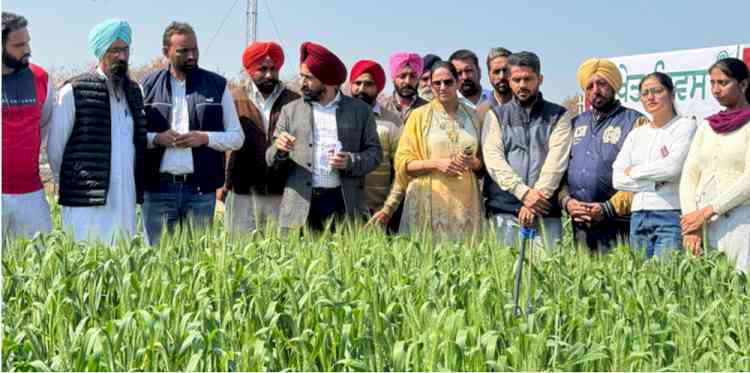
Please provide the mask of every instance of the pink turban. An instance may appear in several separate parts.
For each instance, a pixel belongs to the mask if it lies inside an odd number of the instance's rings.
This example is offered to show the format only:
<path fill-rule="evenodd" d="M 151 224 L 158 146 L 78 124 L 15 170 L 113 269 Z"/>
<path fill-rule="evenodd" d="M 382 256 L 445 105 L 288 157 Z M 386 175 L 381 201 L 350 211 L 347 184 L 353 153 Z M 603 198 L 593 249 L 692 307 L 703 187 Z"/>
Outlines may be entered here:
<path fill-rule="evenodd" d="M 422 59 L 419 54 L 411 52 L 396 52 L 390 57 L 389 61 L 391 76 L 392 79 L 394 79 L 398 76 L 400 71 L 405 67 L 408 66 L 415 70 L 416 75 L 419 76 L 423 73 L 423 63 Z"/>

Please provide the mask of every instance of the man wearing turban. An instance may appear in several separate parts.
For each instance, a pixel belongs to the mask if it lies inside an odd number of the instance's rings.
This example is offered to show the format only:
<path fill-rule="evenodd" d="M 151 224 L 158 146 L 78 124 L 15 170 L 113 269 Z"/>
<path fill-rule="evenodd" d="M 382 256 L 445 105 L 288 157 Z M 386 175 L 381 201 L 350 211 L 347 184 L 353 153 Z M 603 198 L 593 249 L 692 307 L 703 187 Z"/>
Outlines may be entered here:
<path fill-rule="evenodd" d="M 220 75 L 198 67 L 199 51 L 195 32 L 189 24 L 181 22 L 171 22 L 165 29 L 162 39 L 162 52 L 169 62 L 168 66 L 149 73 L 142 81 L 148 122 L 148 151 L 146 157 L 146 190 L 143 211 L 145 232 L 150 244 L 157 245 L 165 229 L 171 233 L 178 224 L 186 231 L 210 227 L 213 222 L 216 200 L 216 190 L 225 184 L 225 152 L 239 149 L 245 140 L 227 80 Z"/>
<path fill-rule="evenodd" d="M 39 170 L 41 144 L 48 130 L 55 99 L 54 85 L 48 74 L 42 67 L 30 62 L 31 52 L 29 41 L 28 21 L 23 16 L 2 11 L 2 51 L 3 57 L 2 88 L 2 232 L 4 239 L 19 236 L 31 237 L 38 232 L 49 233 L 52 227 L 50 211 Z"/>
<path fill-rule="evenodd" d="M 434 64 L 442 60 L 439 56 L 432 54 L 428 54 L 423 57 L 423 71 L 419 78 L 418 89 L 418 96 L 426 101 L 431 101 L 434 97 L 432 92 L 431 79 L 431 70 Z"/>
<path fill-rule="evenodd" d="M 352 218 L 365 219 L 368 213 L 363 194 L 364 177 L 378 166 L 382 159 L 382 150 L 378 137 L 374 116 L 369 106 L 358 99 L 342 95 L 338 87 L 346 80 L 346 68 L 339 58 L 323 46 L 308 41 L 300 47 L 300 70 L 303 98 L 294 101 L 282 108 L 280 117 L 274 131 L 274 143 L 267 149 L 266 160 L 273 173 L 282 173 L 287 177 L 279 215 L 279 224 L 283 229 L 298 228 L 308 224 L 313 230 L 323 230 L 327 220 L 345 215 Z"/>
<path fill-rule="evenodd" d="M 76 240 L 99 240 L 109 244 L 119 237 L 127 240 L 136 233 L 136 205 L 143 202 L 145 176 L 146 126 L 143 99 L 140 87 L 128 77 L 128 66 L 131 38 L 131 28 L 125 20 L 109 19 L 95 26 L 89 34 L 89 47 L 99 61 L 96 70 L 72 78 L 61 88 L 52 121 L 48 141 L 48 160 L 59 185 L 59 204 L 63 206 L 62 217 L 64 228 L 73 231 Z"/>
<path fill-rule="evenodd" d="M 245 137 L 245 141 L 241 149 L 230 152 L 225 187 L 219 190 L 219 199 L 225 202 L 225 213 L 224 222 L 227 230 L 234 233 L 247 232 L 263 228 L 268 221 L 277 222 L 285 181 L 268 168 L 265 161 L 265 154 L 269 146 L 273 141 L 272 135 L 276 127 L 282 107 L 301 97 L 296 93 L 288 89 L 278 78 L 285 59 L 282 48 L 275 42 L 253 42 L 242 52 L 242 62 L 246 78 L 243 83 L 231 89 L 240 121 Z"/>
<path fill-rule="evenodd" d="M 352 96 L 360 99 L 367 103 L 372 108 L 382 149 L 382 160 L 378 168 L 365 177 L 365 203 L 370 213 L 375 217 L 371 220 L 384 224 L 388 224 L 391 217 L 397 214 L 395 221 L 400 221 L 400 212 L 398 208 L 403 196 L 403 189 L 395 183 L 394 160 L 400 136 L 401 120 L 399 115 L 381 106 L 376 99 L 385 87 L 385 72 L 379 63 L 372 60 L 359 60 L 352 67 L 349 80 Z"/>
<path fill-rule="evenodd" d="M 395 52 L 389 59 L 390 74 L 394 87 L 394 93 L 386 99 L 384 103 L 384 107 L 389 110 L 400 114 L 403 123 L 405 123 L 410 113 L 415 109 L 427 103 L 428 102 L 417 95 L 418 90 L 419 80 L 423 72 L 424 68 L 422 59 L 419 54 L 412 52 Z"/>
<path fill-rule="evenodd" d="M 618 68 L 613 62 L 605 59 L 589 59 L 581 64 L 577 73 L 577 80 L 587 100 L 591 105 L 591 109 L 573 118 L 573 142 L 568 172 L 559 195 L 560 205 L 567 210 L 573 221 L 575 239 L 595 251 L 607 252 L 618 239 L 627 239 L 629 232 L 629 216 L 632 194 L 627 192 L 617 192 L 612 185 L 612 166 L 621 148 L 624 141 L 631 129 L 645 123 L 646 118 L 636 111 L 622 106 L 615 96 L 622 85 L 622 78 Z"/>

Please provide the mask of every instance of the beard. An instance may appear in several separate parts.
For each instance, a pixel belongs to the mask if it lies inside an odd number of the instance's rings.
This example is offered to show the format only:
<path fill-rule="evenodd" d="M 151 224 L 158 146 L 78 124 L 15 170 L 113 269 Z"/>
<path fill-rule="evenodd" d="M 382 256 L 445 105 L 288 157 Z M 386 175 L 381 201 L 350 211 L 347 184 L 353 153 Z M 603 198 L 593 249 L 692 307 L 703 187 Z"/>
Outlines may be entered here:
<path fill-rule="evenodd" d="M 374 97 L 362 92 L 359 93 L 353 96 L 354 97 L 359 99 L 371 106 L 373 105 L 376 99 L 376 96 Z"/>
<path fill-rule="evenodd" d="M 272 93 L 280 82 L 278 79 L 268 78 L 270 79 L 262 79 L 253 81 L 258 90 L 264 95 L 268 95 Z"/>
<path fill-rule="evenodd" d="M 26 54 L 19 59 L 16 58 L 9 54 L 8 55 L 4 49 L 2 55 L 2 61 L 5 66 L 14 70 L 14 71 L 18 71 L 24 69 L 29 66 L 29 62 L 30 54 Z"/>
<path fill-rule="evenodd" d="M 597 110 L 601 112 L 607 112 L 613 106 L 615 101 L 614 96 L 608 97 L 602 95 L 596 94 L 591 100 L 591 105 Z"/>
<path fill-rule="evenodd" d="M 179 63 L 175 63 L 174 65 L 176 70 L 180 71 L 181 72 L 186 75 L 187 75 L 194 71 L 198 68 L 197 62 L 190 62 L 184 61 L 186 62 Z"/>
<path fill-rule="evenodd" d="M 420 88 L 418 93 L 421 98 L 427 101 L 431 101 L 434 97 L 431 87 L 427 86 Z"/>
<path fill-rule="evenodd" d="M 304 100 L 308 102 L 318 102 L 323 94 L 325 88 L 322 86 L 317 90 L 313 90 L 309 88 L 307 88 L 303 86 L 301 89 L 303 96 Z"/>
<path fill-rule="evenodd" d="M 417 94 L 417 90 L 413 87 L 409 85 L 407 85 L 400 88 L 398 87 L 395 88 L 396 92 L 400 97 L 405 98 L 409 98 L 409 99 L 413 97 Z"/>
<path fill-rule="evenodd" d="M 476 95 L 480 92 L 480 88 L 479 87 L 474 81 L 468 80 L 464 80 L 461 84 L 459 88 L 459 89 L 461 93 L 464 97 L 471 97 Z"/>
<path fill-rule="evenodd" d="M 532 105 L 536 100 L 539 91 L 533 91 L 526 89 L 524 89 L 514 94 L 516 98 L 519 102 L 522 107 L 528 107 Z"/>
<path fill-rule="evenodd" d="M 109 66 L 109 76 L 111 81 L 116 85 L 125 83 L 128 79 L 128 63 L 126 62 L 118 61 Z"/>
<path fill-rule="evenodd" d="M 511 93 L 512 91 L 507 80 L 503 79 L 503 80 L 498 81 L 493 87 L 498 94 L 501 95 L 506 95 Z"/>

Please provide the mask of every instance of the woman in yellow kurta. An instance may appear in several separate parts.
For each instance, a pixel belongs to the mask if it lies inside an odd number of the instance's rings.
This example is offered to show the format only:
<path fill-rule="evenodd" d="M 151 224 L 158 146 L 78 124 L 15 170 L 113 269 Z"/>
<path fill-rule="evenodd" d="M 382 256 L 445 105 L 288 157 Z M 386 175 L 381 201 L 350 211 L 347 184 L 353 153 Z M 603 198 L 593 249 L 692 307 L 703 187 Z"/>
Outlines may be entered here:
<path fill-rule="evenodd" d="M 474 110 L 459 102 L 457 95 L 458 74 L 452 64 L 443 62 L 434 65 L 431 71 L 431 77 L 434 100 L 412 112 L 404 128 L 395 158 L 396 180 L 406 191 L 403 214 L 399 229 L 401 233 L 411 234 L 429 230 L 435 235 L 456 238 L 470 236 L 478 232 L 482 224 L 483 216 L 478 179 L 475 173 L 483 169 L 479 155 L 480 131 L 478 116 Z"/>

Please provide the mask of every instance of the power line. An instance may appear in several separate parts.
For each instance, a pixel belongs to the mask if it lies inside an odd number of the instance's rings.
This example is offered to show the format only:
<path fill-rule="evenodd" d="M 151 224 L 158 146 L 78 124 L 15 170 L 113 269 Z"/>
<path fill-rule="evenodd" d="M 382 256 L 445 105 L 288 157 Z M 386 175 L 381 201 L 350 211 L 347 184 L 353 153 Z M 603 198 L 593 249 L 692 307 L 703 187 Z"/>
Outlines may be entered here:
<path fill-rule="evenodd" d="M 210 49 L 213 44 L 213 43 L 223 27 L 225 23 L 229 17 L 232 13 L 233 10 L 239 1 L 240 0 L 235 0 L 234 2 L 224 17 L 216 31 L 211 39 L 210 39 L 206 52 Z"/>
<path fill-rule="evenodd" d="M 282 49 L 286 50 L 286 46 L 284 44 L 283 39 L 282 39 L 278 28 L 276 24 L 270 7 L 268 3 L 268 0 L 264 0 L 264 3 L 270 19 L 275 31 L 277 39 L 278 39 L 282 47 Z"/>

